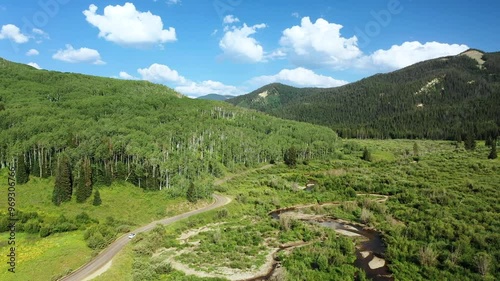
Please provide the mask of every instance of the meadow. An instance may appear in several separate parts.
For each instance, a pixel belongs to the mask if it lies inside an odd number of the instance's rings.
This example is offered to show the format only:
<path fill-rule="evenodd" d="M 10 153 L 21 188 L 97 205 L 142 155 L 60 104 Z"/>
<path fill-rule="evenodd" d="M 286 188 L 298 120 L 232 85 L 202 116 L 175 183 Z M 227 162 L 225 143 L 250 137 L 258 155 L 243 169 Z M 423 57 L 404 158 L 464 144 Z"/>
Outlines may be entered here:
<path fill-rule="evenodd" d="M 97 280 L 224 280 L 222 267 L 237 272 L 250 272 L 264 264 L 266 251 L 288 243 L 304 243 L 301 247 L 293 250 L 280 252 L 277 257 L 283 266 L 282 280 L 365 280 L 364 273 L 354 265 L 354 241 L 327 229 L 296 220 L 275 220 L 268 215 L 272 210 L 303 204 L 314 204 L 307 212 L 346 220 L 372 227 L 380 232 L 387 247 L 385 257 L 395 280 L 499 280 L 500 236 L 500 161 L 487 159 L 489 148 L 479 141 L 474 151 L 466 151 L 461 144 L 446 141 L 398 140 L 345 140 L 336 156 L 329 160 L 301 162 L 294 168 L 279 163 L 264 170 L 257 170 L 232 179 L 215 187 L 215 192 L 230 196 L 234 201 L 228 206 L 186 219 L 167 227 L 159 226 L 149 233 L 139 234 L 113 261 L 112 267 Z M 186 203 L 184 198 L 166 200 L 154 192 L 144 192 L 131 186 L 125 188 L 126 192 L 117 192 L 117 188 L 101 189 L 103 201 L 109 203 L 109 213 L 104 214 L 98 209 L 93 212 L 91 205 L 86 206 L 70 203 L 57 207 L 41 202 L 49 195 L 47 191 L 35 191 L 38 195 L 23 194 L 30 188 L 36 189 L 36 180 L 19 189 L 19 202 L 30 202 L 26 209 L 49 214 L 64 210 L 65 216 L 72 217 L 84 210 L 93 218 L 104 220 L 111 214 L 123 223 L 131 222 L 138 224 L 159 216 L 170 215 L 168 207 Z M 172 260 L 194 271 L 212 274 L 213 278 L 191 276 L 175 269 Z M 77 239 L 82 232 L 78 230 L 41 239 Z M 374 199 L 360 194 L 378 194 L 388 196 L 388 201 L 374 204 Z M 179 239 L 183 233 L 205 227 L 204 231 L 196 233 L 183 241 Z M 123 204 L 134 206 L 150 206 L 138 212 L 131 208 L 123 208 Z M 93 253 L 82 241 L 79 247 L 89 256 Z M 370 152 L 370 162 L 362 159 L 364 148 Z M 319 203 L 340 202 L 336 206 L 321 207 Z M 50 185 L 50 180 L 40 180 L 46 188 Z M 28 239 L 21 235 L 19 240 Z M 311 188 L 303 189 L 309 183 Z"/>

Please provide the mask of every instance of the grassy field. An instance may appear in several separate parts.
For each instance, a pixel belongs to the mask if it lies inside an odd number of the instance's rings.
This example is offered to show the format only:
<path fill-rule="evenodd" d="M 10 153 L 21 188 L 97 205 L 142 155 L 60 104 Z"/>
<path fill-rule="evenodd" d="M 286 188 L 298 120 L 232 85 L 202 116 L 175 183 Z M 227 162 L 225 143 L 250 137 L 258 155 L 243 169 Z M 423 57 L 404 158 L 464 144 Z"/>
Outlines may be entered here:
<path fill-rule="evenodd" d="M 203 200 L 195 204 L 189 203 L 183 198 L 169 199 L 165 192 L 147 192 L 130 184 L 115 183 L 108 187 L 100 188 L 102 206 L 93 206 L 91 198 L 82 204 L 76 203 L 74 199 L 57 207 L 51 201 L 52 192 L 54 182 L 53 178 L 45 179 L 32 177 L 27 184 L 16 186 L 16 209 L 24 213 L 37 212 L 43 224 L 55 224 L 60 219 L 61 215 L 73 222 L 78 214 L 85 212 L 95 222 L 105 224 L 111 220 L 115 222 L 115 227 L 124 226 L 129 229 L 146 224 L 157 219 L 185 212 L 208 204 L 209 200 Z M 82 265 L 92 257 L 99 249 L 94 251 L 88 247 L 84 238 L 84 228 L 79 230 L 52 234 L 42 239 L 38 234 L 28 234 L 21 231 L 16 232 L 17 274 L 9 275 L 7 271 L 7 264 L 2 262 L 0 280 L 34 280 L 35 276 L 41 276 L 39 280 L 50 280 Z M 5 216 L 7 209 L 7 172 L 4 168 L 0 173 L 0 182 L 5 188 L 0 188 L 0 211 Z M 8 254 L 7 240 L 9 235 L 6 231 L 0 234 L 4 238 L 0 239 L 1 253 Z"/>
<path fill-rule="evenodd" d="M 18 233 L 16 236 L 16 248 L 17 260 L 16 273 L 7 272 L 8 266 L 3 260 L 0 264 L 0 280 L 10 281 L 29 280 L 50 280 L 72 269 L 75 269 L 91 258 L 92 254 L 92 250 L 88 248 L 82 238 L 82 231 L 76 231 L 71 233 L 57 234 L 43 238 L 33 234 Z M 10 246 L 6 244 L 6 239 L 1 239 L 0 246 L 0 250 L 2 257 L 6 262 L 6 255 L 9 251 Z M 2 233 L 2 237 L 6 237 L 6 233 Z"/>
<path fill-rule="evenodd" d="M 216 270 L 217 266 L 251 269 L 244 259 L 235 258 L 233 263 L 228 263 L 228 256 L 238 256 L 242 251 L 246 251 L 246 256 L 258 260 L 260 244 L 245 248 L 237 247 L 243 238 L 240 232 L 228 228 L 233 225 L 253 226 L 245 229 L 245 237 L 250 239 L 256 234 L 266 240 L 275 239 L 276 243 L 299 241 L 314 242 L 292 255 L 282 257 L 285 266 L 289 266 L 287 280 L 353 280 L 357 271 L 362 281 L 363 274 L 352 266 L 353 252 L 345 247 L 347 238 L 339 237 L 321 242 L 318 237 L 336 235 L 297 221 L 287 222 L 269 220 L 267 213 L 274 209 L 301 204 L 319 203 L 335 201 L 356 201 L 329 208 L 313 207 L 310 211 L 369 225 L 380 230 L 387 245 L 386 257 L 396 280 L 494 280 L 499 278 L 500 236 L 500 161 L 486 159 L 490 149 L 478 142 L 476 151 L 465 151 L 462 145 L 444 141 L 378 140 L 353 140 L 344 142 L 343 154 L 339 159 L 301 164 L 292 169 L 281 165 L 235 178 L 219 187 L 219 192 L 228 194 L 236 200 L 223 211 L 215 211 L 179 223 L 165 230 L 162 242 L 151 247 L 151 252 L 164 247 L 173 247 L 180 251 L 186 248 L 177 241 L 182 232 L 215 223 L 224 223 L 227 227 L 221 226 L 190 238 L 194 242 L 199 241 L 200 248 L 176 258 L 194 269 Z M 156 278 L 171 280 L 188 280 L 195 277 L 184 277 L 175 271 L 155 275 L 154 268 L 134 268 L 137 278 L 150 274 Z M 145 245 L 149 245 L 157 238 L 144 237 L 135 247 L 135 259 L 152 260 L 150 253 L 138 254 Z M 390 200 L 382 204 L 374 204 L 365 196 L 355 196 L 361 193 L 370 193 L 388 195 Z M 226 244 L 227 251 L 204 250 L 205 244 L 216 248 L 218 243 Z M 371 153 L 372 161 L 362 161 L 361 157 L 365 146 Z M 303 191 L 296 188 L 315 182 L 311 191 Z M 318 270 L 318 261 L 326 261 L 327 265 Z M 325 247 L 333 250 L 326 252 Z"/>
<path fill-rule="evenodd" d="M 396 280 L 499 280 L 500 236 L 500 160 L 487 160 L 489 149 L 479 142 L 475 151 L 465 151 L 462 147 L 446 141 L 374 140 L 349 140 L 344 143 L 341 154 L 335 159 L 302 163 L 293 168 L 280 164 L 265 170 L 255 171 L 233 179 L 217 187 L 218 192 L 233 197 L 233 202 L 222 209 L 208 212 L 165 227 L 160 227 L 147 234 L 138 235 L 114 261 L 111 269 L 96 280 L 219 280 L 189 276 L 172 268 L 166 260 L 173 257 L 168 254 L 157 255 L 164 249 L 175 249 L 174 254 L 188 249 L 174 259 L 194 269 L 216 272 L 221 267 L 248 270 L 263 263 L 261 250 L 284 243 L 301 241 L 310 243 L 289 255 L 280 255 L 289 280 L 353 280 L 357 273 L 363 281 L 363 274 L 351 264 L 355 253 L 349 238 L 338 236 L 334 232 L 297 221 L 277 221 L 270 218 L 267 213 L 275 209 L 301 204 L 311 204 L 336 201 L 345 203 L 329 208 L 312 207 L 309 212 L 327 215 L 369 225 L 381 231 L 387 247 L 386 258 Z M 50 199 L 50 180 L 33 179 L 29 184 L 19 187 L 19 202 L 28 210 L 38 210 L 55 216 L 62 211 L 70 216 L 85 210 L 93 217 L 104 220 L 111 215 L 116 219 L 140 224 L 149 220 L 182 211 L 178 206 L 190 207 L 181 200 L 166 200 L 157 193 L 148 193 L 134 187 L 116 185 L 100 190 L 104 205 L 98 208 L 88 204 L 80 205 L 72 202 L 57 208 L 46 202 Z M 199 246 L 192 249 L 178 240 L 180 234 L 215 223 L 214 227 L 186 240 Z M 355 196 L 361 193 L 372 193 L 390 196 L 384 204 L 372 204 L 366 196 Z M 361 160 L 365 146 L 371 153 L 372 161 Z M 309 190 L 300 190 L 311 182 L 314 186 Z M 32 261 L 42 262 L 42 258 L 36 258 Z M 60 236 L 50 236 L 46 239 L 55 239 Z M 33 194 L 26 194 L 31 187 Z M 73 231 L 71 235 L 82 235 Z"/>

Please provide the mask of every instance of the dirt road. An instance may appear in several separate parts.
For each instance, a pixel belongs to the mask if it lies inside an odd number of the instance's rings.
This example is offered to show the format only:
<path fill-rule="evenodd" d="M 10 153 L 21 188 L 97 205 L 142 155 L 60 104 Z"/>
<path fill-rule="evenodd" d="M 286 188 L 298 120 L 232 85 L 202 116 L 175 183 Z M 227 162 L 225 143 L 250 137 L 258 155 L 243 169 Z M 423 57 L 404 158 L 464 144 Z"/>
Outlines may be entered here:
<path fill-rule="evenodd" d="M 109 246 L 91 261 L 72 273 L 58 280 L 61 281 L 81 281 L 86 279 L 101 268 L 110 262 L 112 259 L 131 239 L 128 238 L 128 234 L 124 234 Z M 188 212 L 172 217 L 166 218 L 156 221 L 132 231 L 134 233 L 146 232 L 154 228 L 158 224 L 167 225 L 189 217 L 198 214 L 221 207 L 229 203 L 231 199 L 227 197 L 219 195 L 213 195 L 215 200 L 213 204 L 200 209 Z"/>

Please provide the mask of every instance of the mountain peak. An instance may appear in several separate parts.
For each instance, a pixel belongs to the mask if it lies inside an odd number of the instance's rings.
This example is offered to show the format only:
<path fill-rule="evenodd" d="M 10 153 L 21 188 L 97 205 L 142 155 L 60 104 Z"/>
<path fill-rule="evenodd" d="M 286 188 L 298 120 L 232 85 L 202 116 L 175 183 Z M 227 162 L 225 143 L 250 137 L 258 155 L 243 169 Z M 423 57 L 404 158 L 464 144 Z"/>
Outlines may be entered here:
<path fill-rule="evenodd" d="M 458 55 L 461 56 L 467 56 L 472 59 L 476 60 L 478 64 L 478 67 L 482 68 L 484 63 L 485 63 L 485 60 L 482 59 L 485 53 L 479 50 L 475 49 L 470 49 Z"/>

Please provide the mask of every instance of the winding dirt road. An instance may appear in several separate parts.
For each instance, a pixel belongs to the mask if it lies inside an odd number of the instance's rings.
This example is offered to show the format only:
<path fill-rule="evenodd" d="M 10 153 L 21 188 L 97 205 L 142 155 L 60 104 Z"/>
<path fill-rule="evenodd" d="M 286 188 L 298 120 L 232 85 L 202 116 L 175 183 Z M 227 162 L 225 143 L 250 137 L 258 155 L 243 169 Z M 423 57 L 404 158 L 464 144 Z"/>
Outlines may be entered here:
<path fill-rule="evenodd" d="M 91 261 L 70 274 L 58 280 L 61 281 L 80 281 L 85 280 L 112 260 L 112 259 L 131 239 L 128 238 L 128 234 L 124 234 L 110 245 Z M 132 231 L 134 233 L 146 232 L 154 228 L 158 224 L 167 225 L 189 217 L 195 215 L 215 209 L 225 205 L 231 202 L 230 198 L 223 196 L 214 194 L 214 203 L 208 206 L 172 217 L 166 218 L 149 223 L 149 224 Z"/>

